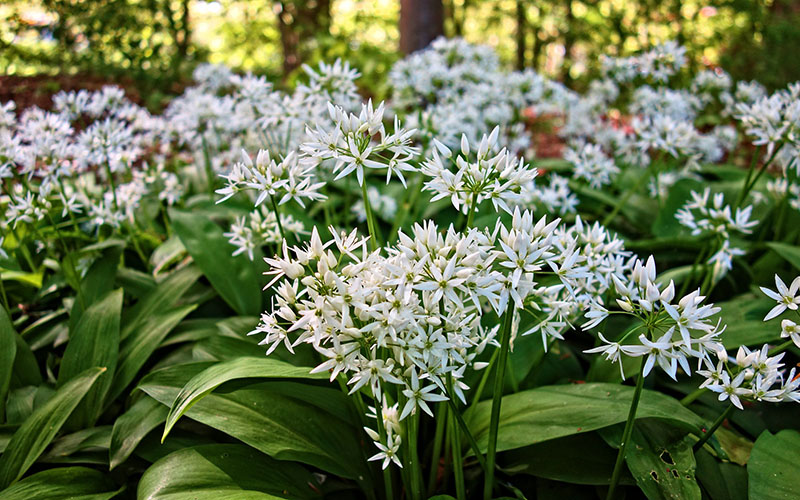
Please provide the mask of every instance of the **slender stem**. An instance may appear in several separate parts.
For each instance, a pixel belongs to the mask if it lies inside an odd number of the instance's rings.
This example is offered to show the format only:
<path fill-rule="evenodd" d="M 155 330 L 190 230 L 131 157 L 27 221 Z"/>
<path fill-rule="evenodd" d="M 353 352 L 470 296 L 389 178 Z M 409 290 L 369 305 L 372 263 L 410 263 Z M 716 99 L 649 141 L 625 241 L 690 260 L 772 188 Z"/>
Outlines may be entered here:
<path fill-rule="evenodd" d="M 693 451 L 696 452 L 701 449 L 704 444 L 709 440 L 717 429 L 721 426 L 723 422 L 731 413 L 734 408 L 734 405 L 728 405 L 724 412 L 721 413 L 702 437 L 693 447 Z"/>
<path fill-rule="evenodd" d="M 772 349 L 768 352 L 768 356 L 774 356 L 784 351 L 788 348 L 793 345 L 794 341 L 790 339 L 788 340 L 782 344 Z"/>
<path fill-rule="evenodd" d="M 468 229 L 472 227 L 474 218 L 474 214 L 476 209 L 477 199 L 477 193 L 473 193 L 471 200 L 468 214 L 465 229 Z"/>
<path fill-rule="evenodd" d="M 395 218 L 391 231 L 388 238 L 389 242 L 391 243 L 395 241 L 399 230 L 401 230 L 409 214 L 415 209 L 422 189 L 423 181 L 423 175 L 421 172 L 417 172 L 415 181 L 411 190 L 407 190 L 400 210 Z"/>
<path fill-rule="evenodd" d="M 10 319 L 11 317 L 11 311 L 6 292 L 2 277 L 2 273 L 0 271 L 0 296 L 2 296 L 3 305 Z"/>
<path fill-rule="evenodd" d="M 750 165 L 741 191 L 737 200 L 736 207 L 739 207 L 744 200 L 746 194 L 745 192 L 750 182 L 751 178 L 759 157 L 761 147 L 759 144 L 756 148 L 751 159 Z"/>
<path fill-rule="evenodd" d="M 627 446 L 630 440 L 634 425 L 637 409 L 643 388 L 644 378 L 644 358 L 641 358 L 639 373 L 629 412 L 612 475 L 606 500 L 612 500 L 615 496 L 616 488 L 619 482 L 622 472 Z"/>
<path fill-rule="evenodd" d="M 456 496 L 458 500 L 465 500 L 466 495 L 463 466 L 462 445 L 461 446 L 460 432 L 457 426 L 456 414 L 454 411 L 449 420 L 451 428 L 451 451 L 453 459 L 453 470 L 456 488 Z"/>
<path fill-rule="evenodd" d="M 280 213 L 279 208 L 273 196 L 269 195 L 274 214 L 275 214 L 277 225 L 282 239 L 286 241 L 286 236 L 280 218 Z"/>
<path fill-rule="evenodd" d="M 107 161 L 104 165 L 105 169 L 111 189 L 113 197 L 114 209 L 117 210 L 119 209 L 119 205 L 117 196 L 116 187 L 110 165 Z"/>
<path fill-rule="evenodd" d="M 472 450 L 482 469 L 486 470 L 486 462 L 484 457 L 477 442 L 463 419 L 463 417 L 459 412 L 453 400 L 448 393 L 448 401 L 452 414 L 454 415 L 462 433 L 466 436 Z"/>
<path fill-rule="evenodd" d="M 445 426 L 450 420 L 448 413 L 448 406 L 443 405 L 439 405 L 436 414 L 436 426 L 431 457 L 431 464 L 429 474 L 427 489 L 428 495 L 432 495 L 435 489 L 442 449 Z"/>
<path fill-rule="evenodd" d="M 699 388 L 697 389 L 680 400 L 680 403 L 684 406 L 688 406 L 704 393 L 706 389 L 704 388 Z"/>
<path fill-rule="evenodd" d="M 209 149 L 206 138 L 204 133 L 201 134 L 205 170 L 205 174 L 207 178 L 207 187 L 211 202 L 213 202 L 214 198 L 214 174 L 211 162 Z"/>
<path fill-rule="evenodd" d="M 745 200 L 748 194 L 757 183 L 760 178 L 766 171 L 769 166 L 783 147 L 784 143 L 780 143 L 773 151 L 768 159 L 758 171 L 753 179 L 749 183 L 746 181 L 743 190 L 740 194 L 740 196 L 736 206 L 738 208 Z"/>
<path fill-rule="evenodd" d="M 504 315 L 501 336 L 501 343 L 500 352 L 496 364 L 494 387 L 489 430 L 489 439 L 487 447 L 485 479 L 484 486 L 484 500 L 491 500 L 494 484 L 494 471 L 495 467 L 501 405 L 504 386 L 505 373 L 510 343 L 510 337 L 514 308 L 510 303 Z"/>
<path fill-rule="evenodd" d="M 499 350 L 495 349 L 491 357 L 489 362 L 489 366 L 485 368 L 483 374 L 474 394 L 472 396 L 472 402 L 470 406 L 470 410 L 473 410 L 478 404 L 483 393 L 483 391 L 488 380 L 491 371 L 491 367 L 494 366 L 496 358 L 499 354 Z"/>
<path fill-rule="evenodd" d="M 366 181 L 361 186 L 363 200 L 367 217 L 368 228 L 371 238 L 371 247 L 373 251 L 377 250 L 380 244 L 376 224 L 367 191 Z"/>
<path fill-rule="evenodd" d="M 423 497 L 423 484 L 418 451 L 418 431 L 420 415 L 420 411 L 415 411 L 413 415 L 409 418 L 408 427 L 409 463 L 408 464 L 410 470 L 411 480 L 411 485 L 410 498 L 414 500 L 421 500 Z"/>
<path fill-rule="evenodd" d="M 624 194 L 622 195 L 612 211 L 603 219 L 602 223 L 605 227 L 611 222 L 622 209 L 630 198 L 635 194 L 650 175 L 650 171 L 648 168 L 632 186 L 628 188 Z"/>

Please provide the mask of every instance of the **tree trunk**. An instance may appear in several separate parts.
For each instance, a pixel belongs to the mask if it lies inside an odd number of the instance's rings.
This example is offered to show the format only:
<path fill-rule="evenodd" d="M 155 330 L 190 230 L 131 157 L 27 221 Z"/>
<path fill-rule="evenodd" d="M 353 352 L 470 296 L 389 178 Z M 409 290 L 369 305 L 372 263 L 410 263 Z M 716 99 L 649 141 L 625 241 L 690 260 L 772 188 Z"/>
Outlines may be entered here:
<path fill-rule="evenodd" d="M 527 29 L 526 6 L 526 0 L 517 0 L 516 5 L 516 65 L 518 70 L 523 70 L 526 66 L 526 33 Z"/>
<path fill-rule="evenodd" d="M 444 34 L 443 22 L 443 7 L 442 0 L 401 0 L 400 25 L 400 48 L 403 53 L 408 54 L 426 47 L 436 38 Z"/>

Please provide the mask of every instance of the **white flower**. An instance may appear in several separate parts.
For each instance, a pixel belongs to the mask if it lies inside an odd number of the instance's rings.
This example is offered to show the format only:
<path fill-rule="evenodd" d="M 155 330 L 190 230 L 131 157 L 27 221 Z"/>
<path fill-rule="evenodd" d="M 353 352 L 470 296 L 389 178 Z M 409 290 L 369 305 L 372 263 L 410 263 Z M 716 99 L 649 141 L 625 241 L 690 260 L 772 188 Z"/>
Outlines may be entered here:
<path fill-rule="evenodd" d="M 761 291 L 770 298 L 779 303 L 769 311 L 763 321 L 767 321 L 783 313 L 787 308 L 791 310 L 798 310 L 798 304 L 800 304 L 800 297 L 796 296 L 800 287 L 800 275 L 794 279 L 788 288 L 777 274 L 775 276 L 775 283 L 777 292 L 764 287 L 760 287 Z"/>

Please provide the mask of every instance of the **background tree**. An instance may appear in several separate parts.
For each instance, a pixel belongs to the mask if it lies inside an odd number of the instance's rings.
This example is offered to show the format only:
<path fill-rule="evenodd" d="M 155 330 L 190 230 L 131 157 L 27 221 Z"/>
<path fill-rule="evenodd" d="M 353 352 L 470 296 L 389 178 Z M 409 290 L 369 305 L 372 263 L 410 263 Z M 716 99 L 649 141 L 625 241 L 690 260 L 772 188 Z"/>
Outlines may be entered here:
<path fill-rule="evenodd" d="M 400 0 L 400 49 L 405 55 L 424 48 L 436 38 L 444 34 L 444 8 L 441 0 Z"/>

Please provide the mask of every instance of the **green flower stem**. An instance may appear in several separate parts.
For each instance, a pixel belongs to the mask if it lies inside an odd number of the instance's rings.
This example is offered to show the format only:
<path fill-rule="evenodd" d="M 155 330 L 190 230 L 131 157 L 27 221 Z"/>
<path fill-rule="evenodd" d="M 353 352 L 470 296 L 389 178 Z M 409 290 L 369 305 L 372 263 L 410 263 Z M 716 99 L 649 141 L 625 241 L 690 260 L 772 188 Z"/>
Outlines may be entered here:
<path fill-rule="evenodd" d="M 680 403 L 684 406 L 688 406 L 692 403 L 705 392 L 706 388 L 699 388 L 697 389 L 680 400 Z"/>
<path fill-rule="evenodd" d="M 371 247 L 373 251 L 377 250 L 380 245 L 379 236 L 377 230 L 377 226 L 368 196 L 366 182 L 363 182 L 361 186 L 363 200 L 367 217 L 368 228 L 371 238 Z"/>
<path fill-rule="evenodd" d="M 396 217 L 389 235 L 389 242 L 392 243 L 396 240 L 398 231 L 401 230 L 408 216 L 416 207 L 422 189 L 423 181 L 423 175 L 421 172 L 417 172 L 416 179 L 409 195 L 409 190 L 406 191 L 407 196 L 406 196 Z"/>
<path fill-rule="evenodd" d="M 286 242 L 286 235 L 282 226 L 282 223 L 280 219 L 280 213 L 279 208 L 273 196 L 269 194 L 269 196 L 273 211 L 275 215 L 278 228 L 282 239 Z"/>
<path fill-rule="evenodd" d="M 650 176 L 650 170 L 648 167 L 645 171 L 634 184 L 629 187 L 619 199 L 619 200 L 612 210 L 602 221 L 602 225 L 606 226 L 613 221 L 617 214 L 620 212 L 627 202 L 639 189 Z"/>
<path fill-rule="evenodd" d="M 476 208 L 477 197 L 477 193 L 473 193 L 471 200 L 468 214 L 465 229 L 469 229 L 473 226 L 474 216 Z"/>
<path fill-rule="evenodd" d="M 438 405 L 436 416 L 436 426 L 431 457 L 431 463 L 427 487 L 427 492 L 429 496 L 433 494 L 436 484 L 437 475 L 441 456 L 444 433 L 446 422 L 449 426 L 450 418 L 448 414 L 448 406 Z"/>
<path fill-rule="evenodd" d="M 7 313 L 9 318 L 11 318 L 11 311 L 7 296 L 2 277 L 2 273 L 0 271 L 0 296 L 2 297 L 3 305 Z"/>
<path fill-rule="evenodd" d="M 214 197 L 214 174 L 211 162 L 209 148 L 204 133 L 201 134 L 202 140 L 203 156 L 204 160 L 205 174 L 207 182 L 207 187 L 210 199 L 213 203 Z"/>
<path fill-rule="evenodd" d="M 499 428 L 500 413 L 508 354 L 510 343 L 510 337 L 514 308 L 513 304 L 509 304 L 503 318 L 503 323 L 501 331 L 501 343 L 500 352 L 496 361 L 495 379 L 489 430 L 489 439 L 487 447 L 484 492 L 484 500 L 491 500 L 494 486 L 494 472 L 496 460 L 497 441 Z"/>
<path fill-rule="evenodd" d="M 714 433 L 721 425 L 724 421 L 731 413 L 734 408 L 734 405 L 728 405 L 728 407 L 721 413 L 702 437 L 693 447 L 693 452 L 696 452 L 701 449 L 706 442 L 711 438 Z"/>
<path fill-rule="evenodd" d="M 486 462 L 484 457 L 477 442 L 466 424 L 455 403 L 448 393 L 448 402 L 451 410 L 451 414 L 455 417 L 459 427 L 460 427 L 462 433 L 466 436 L 472 450 L 482 469 L 486 470 Z"/>
<path fill-rule="evenodd" d="M 742 192 L 740 194 L 736 206 L 736 208 L 740 207 L 746 199 L 748 194 L 757 183 L 760 178 L 766 171 L 785 143 L 780 143 L 773 151 L 771 155 L 758 171 L 751 181 L 753 169 L 758 157 L 757 152 L 754 156 L 754 159 L 748 172 L 748 176 L 745 181 Z"/>
<path fill-rule="evenodd" d="M 408 437 L 409 455 L 408 466 L 410 470 L 411 482 L 410 498 L 413 500 L 423 500 L 423 484 L 418 449 L 418 432 L 420 416 L 420 412 L 418 408 L 409 418 L 408 425 Z"/>
<path fill-rule="evenodd" d="M 464 478 L 462 449 L 460 432 L 457 426 L 456 413 L 454 413 L 449 420 L 451 440 L 451 451 L 453 459 L 453 470 L 456 488 L 456 496 L 458 500 L 466 500 L 465 482 Z"/>
<path fill-rule="evenodd" d="M 472 396 L 472 402 L 470 406 L 470 410 L 473 411 L 480 401 L 484 389 L 489 377 L 491 371 L 491 367 L 494 365 L 499 354 L 499 350 L 495 349 L 491 357 L 489 362 L 489 366 L 485 368 L 483 374 L 474 394 Z"/>
<path fill-rule="evenodd" d="M 116 187 L 110 165 L 107 161 L 104 166 L 108 179 L 111 189 L 113 197 L 114 209 L 117 210 L 119 209 L 119 205 L 116 191 Z"/>
<path fill-rule="evenodd" d="M 613 471 L 611 480 L 606 498 L 606 500 L 611 500 L 615 498 L 616 489 L 622 473 L 626 450 L 632 434 L 637 410 L 643 388 L 644 378 L 644 358 L 641 359 L 638 377 L 622 438 Z"/>

